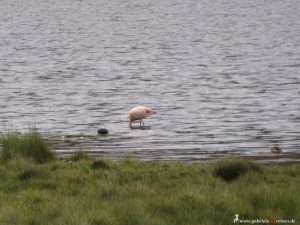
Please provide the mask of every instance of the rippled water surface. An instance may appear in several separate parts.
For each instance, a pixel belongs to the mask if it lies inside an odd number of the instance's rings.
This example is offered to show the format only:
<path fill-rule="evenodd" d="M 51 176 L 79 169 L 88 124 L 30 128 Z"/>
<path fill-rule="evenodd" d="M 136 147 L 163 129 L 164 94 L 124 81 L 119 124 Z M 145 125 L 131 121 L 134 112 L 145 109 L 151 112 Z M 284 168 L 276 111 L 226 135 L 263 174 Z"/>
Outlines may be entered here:
<path fill-rule="evenodd" d="M 0 6 L 0 122 L 1 132 L 11 129 L 26 129 L 34 125 L 53 141 L 57 153 L 66 154 L 72 150 L 81 149 L 97 155 L 118 158 L 128 153 L 144 160 L 207 160 L 233 154 L 254 157 L 270 157 L 275 160 L 299 160 L 300 146 L 300 1 L 288 0 L 247 0 L 243 1 L 209 0 L 67 0 L 2 0 Z M 133 130 L 128 129 L 127 113 L 135 105 L 153 106 L 159 113 L 144 121 L 151 129 Z M 271 157 L 269 147 L 275 143 L 284 150 L 284 154 Z M 100 126 L 109 129 L 110 135 L 106 137 L 96 137 L 97 130 Z"/>

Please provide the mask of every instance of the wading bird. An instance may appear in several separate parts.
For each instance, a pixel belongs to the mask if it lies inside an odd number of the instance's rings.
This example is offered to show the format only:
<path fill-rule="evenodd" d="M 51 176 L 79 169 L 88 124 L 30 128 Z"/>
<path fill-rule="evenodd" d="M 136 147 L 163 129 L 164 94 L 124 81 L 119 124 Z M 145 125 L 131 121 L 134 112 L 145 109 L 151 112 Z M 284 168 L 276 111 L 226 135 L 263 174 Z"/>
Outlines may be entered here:
<path fill-rule="evenodd" d="M 151 115 L 156 113 L 156 111 L 154 109 L 145 107 L 143 106 L 137 106 L 133 108 L 129 111 L 129 117 L 128 115 L 129 121 L 129 126 L 132 130 L 133 129 L 137 127 L 133 127 L 132 124 L 133 121 L 139 121 L 140 123 L 140 128 L 142 127 L 142 123 L 144 125 L 143 119 Z"/>

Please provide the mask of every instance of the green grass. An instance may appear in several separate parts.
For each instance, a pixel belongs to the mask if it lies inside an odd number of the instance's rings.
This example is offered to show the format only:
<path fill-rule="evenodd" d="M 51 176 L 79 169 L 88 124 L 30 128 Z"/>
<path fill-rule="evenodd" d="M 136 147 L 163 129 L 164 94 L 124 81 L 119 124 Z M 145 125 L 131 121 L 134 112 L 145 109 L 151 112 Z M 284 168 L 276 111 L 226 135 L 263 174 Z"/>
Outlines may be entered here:
<path fill-rule="evenodd" d="M 49 149 L 48 145 L 44 141 L 41 136 L 41 134 L 34 130 L 24 134 L 12 133 L 6 133 L 1 136 L 0 141 L 2 147 L 1 156 L 1 161 L 6 161 L 12 158 L 19 157 L 23 157 L 31 160 L 37 163 L 44 163 L 53 159 L 54 159 L 54 155 Z"/>
<path fill-rule="evenodd" d="M 258 165 L 246 160 L 224 160 L 217 164 L 217 165 L 214 170 L 214 175 L 217 177 L 221 178 L 226 181 L 232 181 L 237 179 L 242 175 L 251 171 L 257 172 L 261 172 L 261 168 Z"/>
<path fill-rule="evenodd" d="M 299 192 L 300 176 L 299 165 L 258 165 L 253 162 L 241 160 L 223 161 L 213 164 L 183 164 L 176 162 L 155 162 L 151 163 L 132 160 L 128 158 L 116 162 L 91 158 L 81 153 L 77 153 L 68 160 L 60 160 L 42 161 L 48 163 L 37 163 L 25 154 L 18 157 L 10 157 L 0 163 L 0 225 L 45 225 L 49 224 L 66 225 L 155 225 L 216 225 L 233 224 L 234 215 L 239 214 L 239 219 L 295 219 L 299 224 L 300 198 Z"/>

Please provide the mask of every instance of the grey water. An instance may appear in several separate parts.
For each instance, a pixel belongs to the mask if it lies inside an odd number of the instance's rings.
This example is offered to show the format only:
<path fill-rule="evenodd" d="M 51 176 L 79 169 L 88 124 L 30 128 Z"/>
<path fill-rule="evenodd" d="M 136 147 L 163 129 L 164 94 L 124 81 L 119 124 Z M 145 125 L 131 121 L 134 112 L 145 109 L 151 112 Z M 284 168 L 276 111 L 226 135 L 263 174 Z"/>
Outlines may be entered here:
<path fill-rule="evenodd" d="M 0 133 L 11 129 L 22 130 L 35 126 L 52 141 L 56 152 L 63 155 L 79 149 L 95 155 L 110 158 L 119 158 L 128 155 L 145 160 L 170 160 L 193 161 L 209 160 L 236 155 L 259 158 L 271 161 L 300 161 L 300 1 L 290 0 L 150 0 L 26 0 L 1 0 L 0 5 Z M 155 108 L 159 112 L 143 121 L 150 129 L 128 129 L 127 112 L 136 105 L 143 105 Z M 275 144 L 283 148 L 283 154 L 274 156 L 270 152 L 270 146 Z M 110 133 L 107 137 L 97 137 L 97 128 L 106 127 Z"/>

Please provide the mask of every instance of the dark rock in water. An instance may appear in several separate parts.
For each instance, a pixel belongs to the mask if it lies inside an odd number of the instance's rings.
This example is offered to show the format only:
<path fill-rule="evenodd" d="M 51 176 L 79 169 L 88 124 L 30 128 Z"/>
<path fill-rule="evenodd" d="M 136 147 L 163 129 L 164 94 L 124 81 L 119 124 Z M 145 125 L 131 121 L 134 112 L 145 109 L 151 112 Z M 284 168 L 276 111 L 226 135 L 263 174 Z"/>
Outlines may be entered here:
<path fill-rule="evenodd" d="M 105 128 L 102 128 L 98 129 L 97 133 L 101 135 L 105 135 L 109 133 L 109 131 Z"/>
<path fill-rule="evenodd" d="M 275 154 L 279 154 L 282 153 L 282 149 L 276 145 L 275 145 L 271 146 L 271 147 L 270 151 L 271 149 L 271 153 Z"/>

